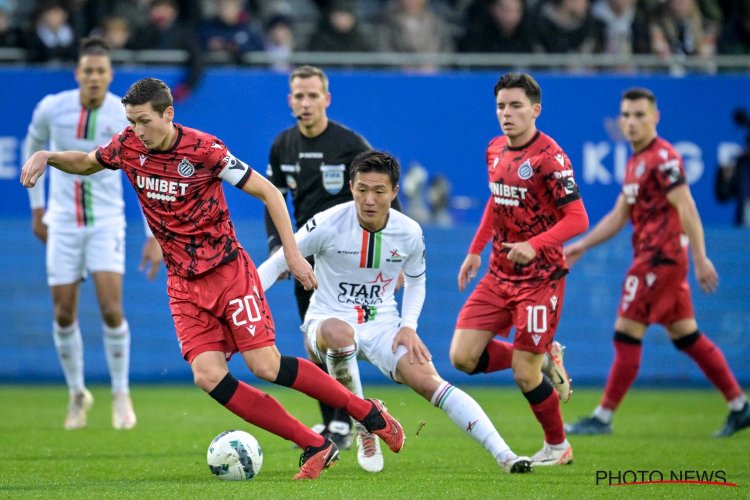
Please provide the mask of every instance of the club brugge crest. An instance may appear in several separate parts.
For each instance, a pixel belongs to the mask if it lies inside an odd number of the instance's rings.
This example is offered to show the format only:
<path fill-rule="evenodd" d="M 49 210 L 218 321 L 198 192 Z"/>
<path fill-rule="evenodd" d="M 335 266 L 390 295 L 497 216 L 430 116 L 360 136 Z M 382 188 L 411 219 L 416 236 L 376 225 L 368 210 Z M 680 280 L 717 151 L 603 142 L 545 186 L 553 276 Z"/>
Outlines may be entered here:
<path fill-rule="evenodd" d="M 179 164 L 177 169 L 179 174 L 183 177 L 189 177 L 193 176 L 195 172 L 195 167 L 186 159 L 188 158 L 184 158 Z"/>
<path fill-rule="evenodd" d="M 340 192 L 344 185 L 344 177 L 345 165 L 340 164 L 338 165 L 321 165 L 320 170 L 321 170 L 323 187 L 329 194 L 336 194 Z"/>
<path fill-rule="evenodd" d="M 533 170 L 529 160 L 527 160 L 518 168 L 518 174 L 521 179 L 526 180 L 530 178 L 533 174 Z"/>

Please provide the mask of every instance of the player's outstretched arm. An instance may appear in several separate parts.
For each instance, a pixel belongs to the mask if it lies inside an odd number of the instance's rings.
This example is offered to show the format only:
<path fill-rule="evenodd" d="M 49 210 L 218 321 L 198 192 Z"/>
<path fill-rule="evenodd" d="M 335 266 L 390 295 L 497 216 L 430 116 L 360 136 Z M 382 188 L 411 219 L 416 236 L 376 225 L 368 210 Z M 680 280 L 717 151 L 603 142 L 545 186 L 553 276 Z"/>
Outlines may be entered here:
<path fill-rule="evenodd" d="M 79 175 L 90 175 L 102 170 L 104 168 L 96 159 L 94 152 L 87 153 L 76 151 L 55 152 L 45 151 L 38 151 L 29 157 L 22 168 L 20 181 L 25 188 L 33 187 L 44 172 L 48 164 L 64 172 Z"/>
<path fill-rule="evenodd" d="M 563 249 L 569 265 L 573 265 L 583 254 L 587 250 L 596 246 L 610 239 L 621 231 L 627 223 L 629 219 L 629 208 L 623 195 L 619 194 L 615 204 L 611 211 L 602 218 L 591 231 L 582 238 L 570 245 L 566 245 Z"/>
<path fill-rule="evenodd" d="M 704 293 L 712 293 L 718 288 L 718 274 L 713 264 L 707 256 L 702 222 L 688 185 L 684 184 L 671 189 L 667 194 L 667 199 L 676 209 L 682 226 L 688 238 L 695 268 L 696 277 Z"/>
<path fill-rule="evenodd" d="M 307 290 L 317 288 L 317 282 L 312 267 L 302 255 L 295 240 L 290 218 L 283 196 L 273 184 L 261 175 L 251 175 L 243 187 L 244 191 L 263 201 L 279 234 L 284 252 L 285 259 L 290 271 L 301 283 Z"/>

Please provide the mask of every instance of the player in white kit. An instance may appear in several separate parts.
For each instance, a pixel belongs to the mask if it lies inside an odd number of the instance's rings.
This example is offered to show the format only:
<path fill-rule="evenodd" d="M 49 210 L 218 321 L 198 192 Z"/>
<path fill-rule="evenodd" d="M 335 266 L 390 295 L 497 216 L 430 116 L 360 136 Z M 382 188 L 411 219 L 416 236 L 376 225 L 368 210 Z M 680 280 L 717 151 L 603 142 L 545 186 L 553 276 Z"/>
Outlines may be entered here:
<path fill-rule="evenodd" d="M 398 191 L 399 164 L 391 155 L 377 151 L 368 151 L 357 156 L 351 163 L 350 186 L 354 201 L 335 206 L 316 215 L 295 235 L 303 256 L 315 256 L 315 273 L 318 283 L 302 325 L 307 347 L 311 354 L 327 365 L 330 374 L 355 394 L 363 395 L 357 359 L 367 360 L 393 381 L 406 384 L 434 405 L 446 412 L 456 425 L 490 452 L 502 469 L 508 472 L 530 472 L 531 466 L 529 457 L 519 457 L 510 449 L 480 406 L 466 393 L 442 379 L 432 363 L 429 351 L 417 334 L 417 324 L 425 296 L 425 273 L 424 242 L 420 226 L 413 220 L 390 207 Z M 384 468 L 378 440 L 359 425 L 357 431 L 358 463 L 368 472 L 379 472 Z M 264 290 L 270 287 L 287 268 L 283 253 L 278 251 L 258 268 Z M 400 316 L 394 294 L 396 282 L 402 269 L 405 279 L 403 302 Z"/>
<path fill-rule="evenodd" d="M 69 390 L 70 399 L 64 427 L 70 430 L 85 427 L 93 399 L 84 382 L 83 344 L 77 317 L 80 281 L 90 272 L 93 279 L 102 316 L 104 345 L 112 386 L 112 424 L 115 429 L 130 429 L 137 424 L 129 392 L 130 331 L 122 309 L 122 283 L 125 266 L 125 219 L 121 175 L 119 171 L 103 171 L 91 176 L 77 176 L 51 168 L 49 184 L 49 199 L 45 210 L 44 182 L 29 190 L 33 232 L 46 246 L 46 269 L 54 305 L 53 338 Z M 128 125 L 124 109 L 118 97 L 108 91 L 113 75 L 108 46 L 101 38 L 82 39 L 75 75 L 79 88 L 46 96 L 35 108 L 25 143 L 25 158 L 45 148 L 55 151 L 75 150 L 91 151 Z M 147 228 L 147 240 L 143 252 L 142 267 L 151 279 L 155 277 L 162 259 L 160 247 Z"/>

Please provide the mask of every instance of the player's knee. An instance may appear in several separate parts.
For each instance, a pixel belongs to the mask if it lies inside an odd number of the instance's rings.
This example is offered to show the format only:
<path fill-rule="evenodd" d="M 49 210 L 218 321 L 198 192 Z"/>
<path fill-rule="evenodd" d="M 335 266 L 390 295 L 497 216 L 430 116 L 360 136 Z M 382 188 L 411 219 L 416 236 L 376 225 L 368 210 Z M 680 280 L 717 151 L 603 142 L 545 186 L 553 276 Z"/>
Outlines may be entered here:
<path fill-rule="evenodd" d="M 75 313 L 71 310 L 59 308 L 56 308 L 55 313 L 55 320 L 58 325 L 63 328 L 69 327 L 76 321 L 76 317 Z"/>
<path fill-rule="evenodd" d="M 518 387 L 522 389 L 525 392 L 539 385 L 540 381 L 542 378 L 541 371 L 532 363 L 526 361 L 514 359 L 514 362 L 512 366 L 514 380 Z"/>
<path fill-rule="evenodd" d="M 523 389 L 532 385 L 533 380 L 526 372 L 519 370 L 514 370 L 513 375 L 514 380 L 517 386 Z"/>
<path fill-rule="evenodd" d="M 108 308 L 102 311 L 102 317 L 103 321 L 108 327 L 113 328 L 117 327 L 122 324 L 124 317 L 122 309 L 118 307 Z"/>
<path fill-rule="evenodd" d="M 339 320 L 331 319 L 323 322 L 320 327 L 318 335 L 322 341 L 322 344 L 331 349 L 336 349 L 346 347 L 354 344 L 354 332 L 351 326 L 345 322 Z"/>
<path fill-rule="evenodd" d="M 206 392 L 209 393 L 216 387 L 227 374 L 227 370 L 215 370 L 206 370 L 194 371 L 194 384 Z"/>
<path fill-rule="evenodd" d="M 458 352 L 451 350 L 450 355 L 451 364 L 457 369 L 463 372 L 471 374 L 473 373 L 477 363 L 477 359 L 472 356 L 468 356 L 464 353 Z"/>
<path fill-rule="evenodd" d="M 279 372 L 279 364 L 277 359 L 274 364 L 273 360 L 265 360 L 255 363 L 249 367 L 254 375 L 259 378 L 266 381 L 273 382 L 277 379 Z"/>

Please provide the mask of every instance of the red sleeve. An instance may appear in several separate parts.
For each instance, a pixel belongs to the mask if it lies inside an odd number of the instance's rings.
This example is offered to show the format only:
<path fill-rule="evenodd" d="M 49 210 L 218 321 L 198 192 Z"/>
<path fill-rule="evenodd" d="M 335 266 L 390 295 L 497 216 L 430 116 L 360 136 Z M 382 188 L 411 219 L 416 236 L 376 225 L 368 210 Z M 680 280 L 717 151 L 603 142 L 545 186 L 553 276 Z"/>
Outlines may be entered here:
<path fill-rule="evenodd" d="M 118 133 L 113 136 L 108 143 L 97 148 L 95 152 L 96 160 L 104 167 L 111 170 L 121 169 L 120 164 L 121 144 L 120 137 L 122 133 Z"/>
<path fill-rule="evenodd" d="M 488 242 L 489 242 L 493 235 L 494 231 L 492 224 L 492 205 L 493 201 L 491 196 L 484 210 L 482 219 L 469 249 L 469 253 L 480 255 Z"/>
<path fill-rule="evenodd" d="M 561 206 L 564 216 L 548 230 L 533 237 L 529 241 L 536 251 L 543 247 L 560 246 L 565 242 L 574 237 L 588 230 L 589 222 L 585 208 L 581 199 L 578 199 Z"/>

